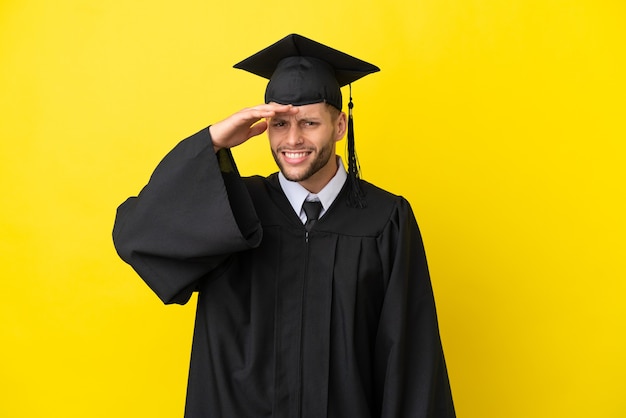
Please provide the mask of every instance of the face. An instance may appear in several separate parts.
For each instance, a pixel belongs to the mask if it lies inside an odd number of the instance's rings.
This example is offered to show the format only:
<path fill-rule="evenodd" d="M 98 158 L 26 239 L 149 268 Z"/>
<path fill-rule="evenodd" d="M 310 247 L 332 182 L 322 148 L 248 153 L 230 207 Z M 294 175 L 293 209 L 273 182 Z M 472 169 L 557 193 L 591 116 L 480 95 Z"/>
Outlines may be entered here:
<path fill-rule="evenodd" d="M 276 115 L 268 121 L 268 135 L 273 156 L 280 170 L 288 180 L 297 181 L 310 191 L 316 193 L 320 191 L 336 173 L 337 165 L 335 156 L 336 142 L 344 137 L 346 126 L 346 118 L 344 112 L 334 116 L 326 103 L 322 103 L 298 106 L 298 112 L 294 115 Z"/>

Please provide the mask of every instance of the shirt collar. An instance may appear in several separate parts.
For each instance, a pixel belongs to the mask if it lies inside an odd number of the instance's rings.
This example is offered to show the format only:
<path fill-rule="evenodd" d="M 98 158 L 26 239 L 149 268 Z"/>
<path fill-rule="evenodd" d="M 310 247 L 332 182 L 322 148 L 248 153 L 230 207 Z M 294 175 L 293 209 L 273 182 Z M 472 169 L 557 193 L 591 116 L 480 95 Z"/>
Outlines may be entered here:
<path fill-rule="evenodd" d="M 287 180 L 281 172 L 278 173 L 279 181 L 280 185 L 296 214 L 305 222 L 306 216 L 302 210 L 302 206 L 305 200 L 319 200 L 323 206 L 319 216 L 321 218 L 333 203 L 341 190 L 347 178 L 347 173 L 340 157 L 336 156 L 338 168 L 335 175 L 319 193 L 315 194 L 311 193 L 297 182 Z"/>

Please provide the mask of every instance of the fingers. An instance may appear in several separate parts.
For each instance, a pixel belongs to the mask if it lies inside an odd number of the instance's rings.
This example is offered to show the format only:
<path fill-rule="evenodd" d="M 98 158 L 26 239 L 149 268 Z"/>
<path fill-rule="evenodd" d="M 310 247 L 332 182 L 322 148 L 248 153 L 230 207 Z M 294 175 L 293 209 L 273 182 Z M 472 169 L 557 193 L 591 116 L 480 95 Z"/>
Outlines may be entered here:
<path fill-rule="evenodd" d="M 298 108 L 290 104 L 285 105 L 274 103 L 268 103 L 245 109 L 241 111 L 247 115 L 243 117 L 249 121 L 257 122 L 262 119 L 266 119 L 274 117 L 277 115 L 282 114 L 289 115 L 298 113 Z M 250 126 L 248 139 L 261 134 L 266 131 L 268 125 L 266 121 L 263 120 L 251 126 Z"/>
<path fill-rule="evenodd" d="M 272 118 L 279 114 L 292 115 L 298 113 L 298 109 L 292 105 L 282 105 L 274 103 L 268 103 L 249 108 L 244 109 L 217 123 L 210 126 L 209 130 L 211 134 L 213 143 L 215 149 L 230 148 L 237 146 L 251 138 L 259 135 L 266 131 L 268 125 L 266 121 L 261 119 Z"/>
<path fill-rule="evenodd" d="M 285 105 L 274 103 L 269 103 L 256 106 L 251 108 L 246 109 L 242 112 L 246 112 L 251 119 L 255 119 L 270 118 L 275 116 L 278 114 L 294 114 L 298 113 L 298 108 L 293 106 L 289 104 Z"/>
<path fill-rule="evenodd" d="M 266 121 L 262 121 L 252 126 L 249 131 L 249 137 L 247 138 L 253 138 L 251 137 L 257 136 L 261 134 L 266 130 L 268 125 Z"/>

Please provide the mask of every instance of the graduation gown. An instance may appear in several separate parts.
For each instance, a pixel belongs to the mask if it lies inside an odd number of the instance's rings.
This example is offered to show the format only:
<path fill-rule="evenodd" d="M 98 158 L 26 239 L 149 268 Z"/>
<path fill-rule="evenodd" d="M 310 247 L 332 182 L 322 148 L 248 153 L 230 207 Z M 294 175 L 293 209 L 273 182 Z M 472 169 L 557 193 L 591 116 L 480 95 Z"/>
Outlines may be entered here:
<path fill-rule="evenodd" d="M 240 178 L 229 150 L 214 153 L 208 128 L 179 143 L 159 164 L 145 189 L 119 206 L 112 237 L 120 257 L 129 263 L 164 303 L 187 303 L 193 291 L 199 291 L 185 411 L 186 418 L 270 417 L 277 418 L 455 417 L 454 408 L 439 334 L 432 290 L 422 240 L 408 201 L 362 181 L 368 207 L 359 209 L 346 206 L 346 188 L 308 234 L 280 188 L 277 176 Z"/>

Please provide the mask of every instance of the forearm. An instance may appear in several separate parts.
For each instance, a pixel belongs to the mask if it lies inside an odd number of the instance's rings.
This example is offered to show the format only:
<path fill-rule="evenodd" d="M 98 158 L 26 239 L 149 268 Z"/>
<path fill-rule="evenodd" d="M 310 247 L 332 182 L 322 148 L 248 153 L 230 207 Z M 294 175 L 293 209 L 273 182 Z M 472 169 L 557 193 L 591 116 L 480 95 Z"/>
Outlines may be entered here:
<path fill-rule="evenodd" d="M 129 199 L 119 207 L 113 233 L 115 246 L 121 258 L 131 265 L 164 301 L 172 298 L 176 292 L 187 287 L 221 263 L 228 254 L 258 245 L 260 230 L 252 205 L 238 175 L 230 154 L 225 150 L 215 154 L 208 129 L 204 129 L 179 143 L 161 162 L 140 194 Z M 240 207 L 231 210 L 233 198 Z M 240 231 L 240 223 L 250 230 Z M 235 216 L 244 217 L 246 221 L 237 220 Z"/>

